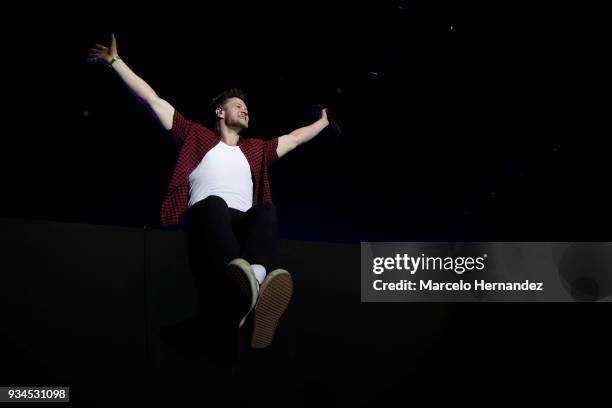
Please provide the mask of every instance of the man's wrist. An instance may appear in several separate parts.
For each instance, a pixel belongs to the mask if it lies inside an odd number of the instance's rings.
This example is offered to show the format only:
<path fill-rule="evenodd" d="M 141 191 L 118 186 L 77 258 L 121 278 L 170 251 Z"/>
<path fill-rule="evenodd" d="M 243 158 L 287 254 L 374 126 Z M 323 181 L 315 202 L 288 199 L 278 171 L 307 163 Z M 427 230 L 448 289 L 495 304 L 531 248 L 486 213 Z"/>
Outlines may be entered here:
<path fill-rule="evenodd" d="M 114 63 L 121 60 L 121 58 L 117 55 L 116 55 L 112 57 L 108 62 L 109 67 L 112 67 Z"/>

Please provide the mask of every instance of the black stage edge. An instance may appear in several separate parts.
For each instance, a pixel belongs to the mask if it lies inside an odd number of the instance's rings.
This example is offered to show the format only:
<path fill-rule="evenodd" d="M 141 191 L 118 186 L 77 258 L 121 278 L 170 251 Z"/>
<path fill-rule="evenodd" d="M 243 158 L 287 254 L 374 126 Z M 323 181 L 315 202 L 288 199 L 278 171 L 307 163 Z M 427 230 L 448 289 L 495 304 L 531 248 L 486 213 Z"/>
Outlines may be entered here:
<path fill-rule="evenodd" d="M 446 398 L 458 402 L 489 401 L 490 395 L 520 404 L 526 395 L 554 396 L 562 386 L 564 398 L 580 400 L 588 395 L 607 395 L 607 376 L 598 374 L 611 363 L 608 305 L 601 304 L 530 304 L 360 303 L 360 247 L 355 245 L 282 240 L 282 257 L 295 282 L 295 296 L 281 323 L 275 340 L 268 349 L 255 351 L 248 348 L 248 325 L 235 336 L 227 336 L 199 314 L 198 298 L 187 263 L 187 235 L 181 231 L 79 224 L 0 218 L 0 386 L 70 386 L 71 403 L 59 406 L 100 407 L 301 407 L 324 406 L 357 407 L 398 407 Z"/>
<path fill-rule="evenodd" d="M 0 306 L 0 355 L 2 359 L 0 383 L 4 385 L 41 385 L 70 386 L 72 405 L 96 407 L 235 406 L 299 407 L 323 403 L 354 406 L 365 404 L 386 389 L 399 384 L 403 377 L 414 369 L 445 319 L 447 304 L 364 304 L 360 302 L 359 245 L 282 241 L 282 256 L 295 281 L 295 296 L 283 319 L 273 344 L 267 350 L 249 350 L 246 329 L 240 330 L 237 343 L 211 346 L 214 337 L 199 315 L 198 299 L 187 261 L 187 238 L 185 232 L 2 218 L 0 222 L 1 265 Z"/>

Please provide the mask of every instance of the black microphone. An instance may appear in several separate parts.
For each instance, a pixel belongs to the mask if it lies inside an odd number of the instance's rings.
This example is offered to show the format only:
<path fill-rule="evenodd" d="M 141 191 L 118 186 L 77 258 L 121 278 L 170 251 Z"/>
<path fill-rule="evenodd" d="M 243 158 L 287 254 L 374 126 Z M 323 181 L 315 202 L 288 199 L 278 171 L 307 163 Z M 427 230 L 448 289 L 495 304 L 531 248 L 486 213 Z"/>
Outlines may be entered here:
<path fill-rule="evenodd" d="M 339 139 L 339 135 L 341 134 L 341 130 L 337 123 L 334 120 L 329 111 L 329 109 L 327 109 L 327 118 L 329 122 L 329 126 L 328 127 L 331 132 Z M 316 106 L 320 119 L 322 116 L 322 112 L 325 107 L 320 104 Z"/>

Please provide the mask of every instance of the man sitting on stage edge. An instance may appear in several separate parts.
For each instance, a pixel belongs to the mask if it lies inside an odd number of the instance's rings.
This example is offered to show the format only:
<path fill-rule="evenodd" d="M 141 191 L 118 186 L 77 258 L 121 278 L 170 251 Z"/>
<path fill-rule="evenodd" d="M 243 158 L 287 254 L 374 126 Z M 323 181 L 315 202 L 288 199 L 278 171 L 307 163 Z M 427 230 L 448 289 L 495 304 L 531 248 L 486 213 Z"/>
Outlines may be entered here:
<path fill-rule="evenodd" d="M 292 276 L 277 264 L 276 256 L 278 244 L 276 211 L 272 202 L 268 177 L 268 165 L 318 134 L 329 124 L 326 109 L 322 109 L 320 119 L 311 124 L 270 140 L 242 137 L 239 133 L 250 126 L 245 94 L 237 89 L 226 90 L 213 100 L 216 118 L 216 130 L 212 131 L 198 123 L 187 120 L 166 101 L 160 98 L 148 84 L 134 73 L 118 55 L 116 39 L 113 34 L 110 48 L 96 43 L 90 50 L 89 61 L 107 63 L 119 76 L 139 102 L 145 105 L 181 149 L 161 210 L 162 226 L 179 225 L 188 232 L 189 264 L 195 279 L 201 306 L 216 288 L 228 285 L 240 296 L 230 305 L 234 328 L 242 326 L 253 309 L 252 348 L 263 348 L 271 344 L 279 320 L 289 304 L 293 289 Z"/>

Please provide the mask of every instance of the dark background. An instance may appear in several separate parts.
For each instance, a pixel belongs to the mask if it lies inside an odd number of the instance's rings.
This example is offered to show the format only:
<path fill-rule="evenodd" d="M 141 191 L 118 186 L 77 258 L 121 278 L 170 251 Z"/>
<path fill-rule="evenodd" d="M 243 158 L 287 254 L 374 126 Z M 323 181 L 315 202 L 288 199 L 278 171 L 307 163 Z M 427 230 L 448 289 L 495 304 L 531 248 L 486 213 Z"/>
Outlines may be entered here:
<path fill-rule="evenodd" d="M 13 25 L 3 27 L 3 145 L 0 156 L 3 191 L 0 216 L 132 227 L 159 227 L 159 209 L 178 154 L 171 141 L 107 67 L 86 65 L 87 49 L 95 42 L 109 43 L 111 30 L 117 35 L 120 56 L 157 91 L 190 119 L 205 120 L 208 101 L 225 87 L 241 86 L 250 94 L 251 136 L 272 138 L 313 121 L 312 105 L 328 104 L 344 131 L 340 140 L 325 132 L 272 166 L 272 195 L 280 213 L 282 238 L 338 242 L 431 240 L 610 241 L 610 132 L 607 124 L 609 52 L 607 13 L 593 4 L 519 3 L 362 2 L 358 4 L 305 1 L 278 5 L 201 4 L 187 7 L 175 2 L 138 8 L 99 2 L 68 7 L 24 5 L 6 15 Z M 488 405 L 503 400 L 543 403 L 559 397 L 574 404 L 597 398 L 609 399 L 601 372 L 610 366 L 609 309 L 603 305 L 451 304 L 450 315 L 416 371 L 381 360 L 381 372 L 402 379 L 362 405 L 397 406 L 397 401 L 453 399 Z M 312 320 L 312 337 L 323 342 L 307 352 L 326 352 L 312 372 L 328 373 L 334 364 L 324 340 L 336 332 L 320 330 L 321 322 L 340 332 L 334 342 L 341 345 L 349 337 L 358 347 L 344 368 L 349 373 L 365 358 L 375 359 L 383 349 L 407 354 L 404 339 L 375 329 L 381 315 L 390 321 L 405 313 L 426 323 L 428 314 L 416 314 L 408 304 L 364 304 L 335 297 L 344 276 L 314 268 L 319 277 L 336 280 L 337 286 L 326 286 L 326 304 L 310 292 L 296 292 L 317 306 L 320 313 L 339 308 L 360 309 L 339 320 Z M 90 293 L 66 288 L 66 292 L 89 300 L 104 319 L 108 312 Z M 21 306 L 26 326 L 30 305 L 26 297 L 23 305 L 11 302 L 6 315 Z M 423 334 L 406 323 L 400 329 L 413 340 Z M 54 296 L 34 278 L 39 290 L 64 307 L 64 298 Z M 395 341 L 397 348 L 386 349 L 386 341 L 371 341 L 365 334 Z M 122 288 L 103 277 L 105 264 L 100 264 L 102 281 L 115 291 Z M 103 331 L 95 315 L 87 327 Z M 25 385 L 30 371 L 22 377 L 4 376 Z M 24 293 L 38 293 L 27 288 L 28 276 L 15 275 L 24 281 Z M 51 348 L 53 339 L 31 335 Z M 53 327 L 51 319 L 40 319 L 40 328 Z M 326 399 L 315 392 L 311 405 Z M 112 334 L 125 341 L 125 333 L 118 329 Z M 304 316 L 312 316 L 313 308 L 303 307 Z M 103 286 L 93 293 L 105 299 Z M 348 388 L 352 381 L 338 377 Z M 79 252 L 85 263 L 93 259 Z M 355 331 L 342 332 L 343 324 Z"/>
<path fill-rule="evenodd" d="M 1 169 L 5 194 L 0 213 L 4 216 L 126 226 L 160 226 L 159 210 L 178 153 L 168 136 L 107 67 L 86 64 L 87 49 L 96 42 L 109 44 L 111 31 L 117 35 L 119 53 L 132 69 L 188 118 L 206 122 L 208 103 L 219 91 L 232 86 L 244 87 L 250 97 L 251 127 L 247 135 L 266 139 L 281 135 L 316 119 L 312 107 L 319 102 L 328 105 L 344 131 L 339 139 L 326 131 L 272 166 L 272 196 L 279 210 L 283 238 L 347 242 L 429 240 L 609 240 L 609 132 L 602 127 L 606 44 L 604 15 L 592 6 L 556 4 L 401 2 L 330 3 L 311 1 L 272 5 L 215 4 L 186 7 L 176 3 L 139 8 L 98 3 L 85 6 L 21 9 L 13 15 L 18 24 L 5 37 L 11 58 L 5 62 L 8 109 Z"/>

